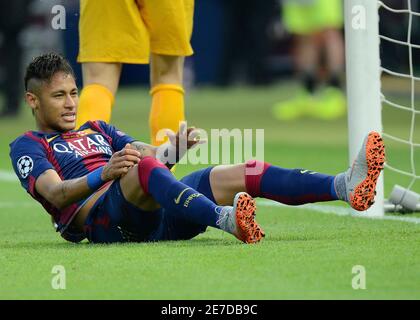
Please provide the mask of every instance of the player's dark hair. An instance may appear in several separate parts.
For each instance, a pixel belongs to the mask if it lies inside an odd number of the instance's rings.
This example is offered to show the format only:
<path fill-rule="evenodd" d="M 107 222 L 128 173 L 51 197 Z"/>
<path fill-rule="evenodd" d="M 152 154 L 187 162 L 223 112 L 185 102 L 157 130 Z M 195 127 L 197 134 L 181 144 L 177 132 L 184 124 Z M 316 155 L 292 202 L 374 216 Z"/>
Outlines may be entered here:
<path fill-rule="evenodd" d="M 68 61 L 62 56 L 56 53 L 48 53 L 33 58 L 32 62 L 27 66 L 24 79 L 25 90 L 28 90 L 28 84 L 29 80 L 34 79 L 49 82 L 55 73 L 59 72 L 63 72 L 71 75 L 75 78 L 74 72 Z"/>

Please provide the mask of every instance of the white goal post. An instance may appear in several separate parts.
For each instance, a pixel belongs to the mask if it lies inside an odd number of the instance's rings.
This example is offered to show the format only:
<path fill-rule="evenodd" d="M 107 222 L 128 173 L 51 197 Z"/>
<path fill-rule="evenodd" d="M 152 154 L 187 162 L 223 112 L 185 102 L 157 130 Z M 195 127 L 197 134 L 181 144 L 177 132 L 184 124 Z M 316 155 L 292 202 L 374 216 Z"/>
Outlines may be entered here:
<path fill-rule="evenodd" d="M 381 104 L 381 85 L 380 50 L 378 2 L 374 0 L 345 0 L 345 18 L 346 66 L 348 110 L 349 152 L 350 165 L 356 157 L 365 135 L 373 130 L 382 133 Z M 371 216 L 384 216 L 384 195 L 383 172 L 377 184 L 377 194 L 375 198 L 375 203 L 366 213 Z"/>
<path fill-rule="evenodd" d="M 420 114 L 420 110 L 416 109 L 416 81 L 420 81 L 419 77 L 415 75 L 414 56 L 413 49 L 420 49 L 420 44 L 412 44 L 413 26 L 413 17 L 420 17 L 419 9 L 414 9 L 411 0 L 404 0 L 404 8 L 393 8 L 386 4 L 384 0 L 344 0 L 345 20 L 346 64 L 348 111 L 349 152 L 350 165 L 355 158 L 360 147 L 361 142 L 368 132 L 373 130 L 382 133 L 384 138 L 403 144 L 410 149 L 410 170 L 399 168 L 387 163 L 386 168 L 398 174 L 410 178 L 410 183 L 404 187 L 396 185 L 390 195 L 390 201 L 384 199 L 384 178 L 382 172 L 377 185 L 377 192 L 375 204 L 366 213 L 371 216 L 383 216 L 385 211 L 420 211 L 420 195 L 410 189 L 420 180 L 420 176 L 416 171 L 415 149 L 420 147 L 420 143 L 413 138 L 416 130 L 416 119 Z M 402 138 L 383 131 L 382 118 L 382 104 L 409 113 L 411 120 L 409 126 L 410 133 L 408 138 Z M 381 65 L 380 52 L 381 41 L 393 43 L 406 49 L 408 53 L 409 70 L 405 73 L 389 69 Z M 380 34 L 379 25 L 379 10 L 385 10 L 394 14 L 404 14 L 407 18 L 407 38 L 403 41 Z M 408 80 L 411 84 L 410 94 L 407 94 L 407 99 L 411 102 L 404 106 L 389 99 L 381 90 L 381 73 L 397 78 Z"/>

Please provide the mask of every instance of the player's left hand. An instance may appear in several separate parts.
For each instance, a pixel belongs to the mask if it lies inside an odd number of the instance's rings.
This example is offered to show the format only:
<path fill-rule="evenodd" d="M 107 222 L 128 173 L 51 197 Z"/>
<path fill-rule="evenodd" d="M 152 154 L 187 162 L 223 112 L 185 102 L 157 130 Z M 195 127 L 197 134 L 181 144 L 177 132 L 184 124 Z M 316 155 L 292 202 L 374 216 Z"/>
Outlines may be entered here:
<path fill-rule="evenodd" d="M 167 165 L 173 165 L 180 161 L 186 153 L 188 149 L 190 149 L 199 144 L 207 142 L 200 138 L 200 134 L 201 130 L 194 127 L 187 127 L 187 123 L 184 121 L 180 123 L 179 131 L 176 133 L 169 129 L 164 130 L 169 141 L 156 148 L 156 158 L 160 160 Z"/>
<path fill-rule="evenodd" d="M 182 121 L 180 124 L 179 131 L 175 134 L 171 129 L 166 129 L 166 134 L 172 146 L 176 147 L 182 155 L 182 152 L 192 148 L 198 144 L 202 144 L 208 142 L 200 138 L 200 132 L 201 130 L 194 127 L 187 127 L 186 121 Z"/>

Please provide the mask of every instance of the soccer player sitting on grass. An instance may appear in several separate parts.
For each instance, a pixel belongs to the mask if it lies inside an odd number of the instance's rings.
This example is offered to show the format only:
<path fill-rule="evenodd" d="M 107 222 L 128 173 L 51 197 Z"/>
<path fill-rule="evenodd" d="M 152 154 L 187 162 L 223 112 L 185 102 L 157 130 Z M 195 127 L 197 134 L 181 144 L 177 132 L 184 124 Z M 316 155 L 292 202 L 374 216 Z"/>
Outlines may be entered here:
<path fill-rule="evenodd" d="M 25 77 L 26 101 L 32 110 L 39 131 L 29 131 L 12 142 L 10 155 L 14 169 L 23 186 L 35 200 L 39 201 L 52 217 L 57 230 L 67 241 L 78 242 L 86 238 L 93 243 L 172 240 L 190 239 L 205 231 L 208 226 L 226 231 L 245 243 L 257 243 L 265 234 L 255 220 L 255 203 L 252 197 L 262 197 L 292 205 L 323 201 L 344 200 L 357 210 L 366 210 L 373 204 L 376 182 L 385 162 L 384 147 L 380 134 L 372 132 L 365 139 L 361 150 L 352 168 L 334 177 L 306 170 L 282 168 L 256 160 L 236 165 L 221 165 L 194 172 L 179 181 L 168 170 L 173 164 L 165 160 L 167 155 L 175 152 L 178 160 L 192 147 L 200 142 L 196 130 L 183 124 L 178 133 L 168 132 L 169 140 L 158 148 L 138 141 L 102 121 L 88 122 L 75 131 L 78 94 L 72 69 L 64 58 L 55 54 L 47 54 L 35 58 L 27 68 Z M 183 136 L 197 137 L 187 141 L 184 148 L 180 142 Z"/>

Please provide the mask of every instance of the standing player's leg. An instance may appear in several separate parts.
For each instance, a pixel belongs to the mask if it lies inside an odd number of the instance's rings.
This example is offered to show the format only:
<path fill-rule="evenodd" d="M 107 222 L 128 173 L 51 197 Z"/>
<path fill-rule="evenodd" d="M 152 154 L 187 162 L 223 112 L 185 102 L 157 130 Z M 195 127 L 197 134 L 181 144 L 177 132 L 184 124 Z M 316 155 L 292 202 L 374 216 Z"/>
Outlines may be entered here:
<path fill-rule="evenodd" d="M 249 161 L 245 164 L 225 166 L 218 166 L 213 169 L 209 177 L 209 182 L 211 186 L 211 191 L 216 203 L 223 205 L 230 202 L 236 192 L 245 191 L 254 197 L 263 197 L 291 205 L 299 205 L 314 202 L 341 200 L 348 202 L 355 209 L 361 211 L 366 210 L 372 205 L 374 200 L 376 183 L 385 161 L 385 149 L 382 139 L 378 133 L 372 131 L 365 139 L 358 155 L 352 167 L 345 172 L 335 176 L 331 176 L 307 170 L 297 169 L 285 169 L 266 163 L 258 161 Z"/>
<path fill-rule="evenodd" d="M 333 87 L 340 88 L 340 78 L 341 74 L 344 70 L 345 59 L 344 46 L 344 41 L 341 29 L 343 28 L 344 19 L 343 16 L 343 4 L 341 0 L 318 0 L 319 4 L 317 9 L 318 13 L 319 26 L 322 30 L 322 39 L 323 47 L 325 48 L 326 62 L 328 74 L 327 85 Z"/>
<path fill-rule="evenodd" d="M 340 30 L 331 28 L 322 32 L 323 49 L 325 48 L 327 67 L 326 83 L 325 87 L 321 89 L 318 95 L 318 99 L 317 108 L 311 113 L 314 117 L 326 120 L 335 119 L 344 116 L 346 111 L 346 98 L 341 85 L 341 76 L 344 69 L 344 44 Z"/>
<path fill-rule="evenodd" d="M 295 3 L 292 1 L 285 2 L 283 6 L 283 20 L 287 30 L 293 35 L 294 41 L 294 64 L 298 79 L 302 83 L 302 88 L 299 92 L 296 97 L 276 104 L 273 109 L 274 116 L 280 120 L 293 120 L 312 112 L 316 107 L 315 91 L 318 84 L 318 67 L 320 59 L 321 48 L 319 38 L 319 30 L 316 26 L 315 13 L 316 3 L 320 0 L 316 0 L 308 4 Z"/>
<path fill-rule="evenodd" d="M 327 71 L 326 86 L 321 91 L 319 95 L 318 109 L 312 114 L 316 117 L 327 120 L 337 118 L 345 115 L 345 111 L 346 101 L 344 93 L 341 86 L 341 77 L 344 70 L 344 41 L 341 29 L 343 26 L 343 5 L 341 0 L 318 0 L 316 11 L 318 28 L 322 30 L 321 37 L 322 48 L 324 48 Z"/>
<path fill-rule="evenodd" d="M 327 85 L 336 88 L 341 89 L 341 85 L 340 78 L 344 70 L 344 40 L 340 29 L 336 28 L 329 28 L 323 32 L 323 39 L 325 48 L 328 73 Z"/>
<path fill-rule="evenodd" d="M 151 92 L 152 100 L 149 120 L 151 140 L 152 145 L 159 145 L 166 141 L 157 139 L 157 133 L 162 129 L 168 128 L 176 132 L 178 131 L 180 122 L 185 120 L 184 109 L 183 69 L 184 65 L 184 57 L 155 54 L 151 53 L 150 74 Z"/>
<path fill-rule="evenodd" d="M 118 86 L 122 67 L 122 63 L 111 63 L 87 62 L 82 64 L 83 82 L 84 86 L 80 96 L 78 110 L 76 127 L 79 127 L 89 120 L 101 120 L 109 123 L 110 121 L 114 99 Z"/>
<path fill-rule="evenodd" d="M 318 66 L 320 59 L 320 47 L 318 34 L 314 33 L 310 34 L 295 34 L 296 50 L 296 65 L 299 76 L 304 87 L 304 89 L 307 94 L 314 95 L 316 88 L 318 80 L 317 78 Z"/>
<path fill-rule="evenodd" d="M 193 24 L 194 0 L 137 0 L 142 18 L 145 22 L 150 36 L 151 65 L 150 74 L 151 90 L 152 102 L 150 116 L 151 139 L 153 145 L 159 145 L 164 141 L 157 141 L 156 136 L 160 129 L 169 128 L 174 131 L 178 131 L 179 122 L 184 120 L 184 100 L 183 77 L 184 57 L 192 55 L 193 51 L 190 42 L 192 32 Z"/>
<path fill-rule="evenodd" d="M 149 62 L 150 47 L 148 31 L 140 14 L 137 2 L 130 0 L 109 0 L 105 1 L 89 0 L 80 0 L 79 41 L 78 63 L 82 63 L 83 81 L 84 88 L 80 96 L 77 124 L 79 126 L 89 120 L 103 120 L 109 123 L 115 94 L 117 90 L 123 63 L 144 64 Z"/>

